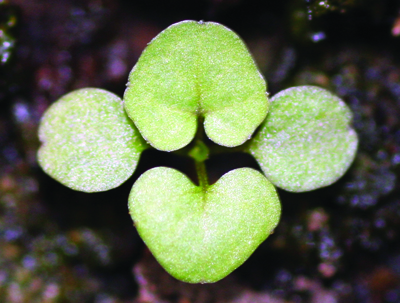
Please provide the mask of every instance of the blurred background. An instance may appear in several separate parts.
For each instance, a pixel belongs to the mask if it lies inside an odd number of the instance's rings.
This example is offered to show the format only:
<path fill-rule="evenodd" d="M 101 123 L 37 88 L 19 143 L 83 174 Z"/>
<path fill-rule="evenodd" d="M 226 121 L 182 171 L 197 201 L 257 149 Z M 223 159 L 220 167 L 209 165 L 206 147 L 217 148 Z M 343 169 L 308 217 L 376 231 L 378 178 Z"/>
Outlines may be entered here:
<path fill-rule="evenodd" d="M 85 302 L 106 303 L 129 302 L 169 302 L 186 303 L 223 302 L 314 303 L 359 302 L 365 303 L 400 302 L 400 189 L 398 180 L 400 152 L 400 2 L 392 0 L 194 0 L 190 1 L 176 0 L 0 0 L 0 302 Z M 140 174 L 151 167 L 163 165 L 175 167 L 190 174 L 192 163 L 175 155 L 151 150 L 145 152 L 134 175 L 121 187 L 104 193 L 86 194 L 68 189 L 43 173 L 36 161 L 38 123 L 45 109 L 62 95 L 74 89 L 89 86 L 107 89 L 122 97 L 128 74 L 148 42 L 161 31 L 173 23 L 188 19 L 220 22 L 237 32 L 247 44 L 268 84 L 271 95 L 290 86 L 309 84 L 327 88 L 344 99 L 354 112 L 354 126 L 360 137 L 358 156 L 347 174 L 331 187 L 296 195 L 279 190 L 283 209 L 281 222 L 275 231 L 240 268 L 222 281 L 208 285 L 192 285 L 179 282 L 169 276 L 153 258 L 137 234 L 127 210 L 127 199 L 131 186 Z M 230 169 L 245 166 L 258 167 L 251 155 L 231 154 L 211 158 L 208 163 L 210 175 L 216 178 Z"/>

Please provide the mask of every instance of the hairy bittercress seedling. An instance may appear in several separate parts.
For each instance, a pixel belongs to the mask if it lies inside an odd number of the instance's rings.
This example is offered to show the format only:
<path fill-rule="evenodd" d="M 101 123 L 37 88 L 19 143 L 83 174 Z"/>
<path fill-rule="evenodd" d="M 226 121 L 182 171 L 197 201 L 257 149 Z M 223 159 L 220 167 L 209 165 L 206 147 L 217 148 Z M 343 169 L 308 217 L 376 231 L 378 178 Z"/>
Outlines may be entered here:
<path fill-rule="evenodd" d="M 198 186 L 174 168 L 158 167 L 146 171 L 135 183 L 129 197 L 129 211 L 140 235 L 160 264 L 177 279 L 192 283 L 202 283 L 218 281 L 240 266 L 269 235 L 278 223 L 281 211 L 280 204 L 274 185 L 293 192 L 307 191 L 330 185 L 343 175 L 353 160 L 357 146 L 357 135 L 351 127 L 351 112 L 342 100 L 322 88 L 308 86 L 290 88 L 279 93 L 268 102 L 265 82 L 242 41 L 235 33 L 220 24 L 209 22 L 184 21 L 169 27 L 152 40 L 131 72 L 123 101 L 110 92 L 95 88 L 86 88 L 69 93 L 51 106 L 44 115 L 39 128 L 39 136 L 42 143 L 38 153 L 39 163 L 49 175 L 72 189 L 88 192 L 97 192 L 117 187 L 133 174 L 141 152 L 150 146 L 165 151 L 181 150 L 194 159 L 198 178 Z M 204 161 L 211 155 L 203 136 L 203 128 L 207 136 L 217 144 L 228 147 L 240 146 L 255 157 L 265 175 L 251 168 L 239 168 L 225 174 L 214 184 L 209 184 Z M 243 145 L 261 123 L 260 129 L 248 144 Z M 191 148 L 181 149 L 191 143 Z"/>

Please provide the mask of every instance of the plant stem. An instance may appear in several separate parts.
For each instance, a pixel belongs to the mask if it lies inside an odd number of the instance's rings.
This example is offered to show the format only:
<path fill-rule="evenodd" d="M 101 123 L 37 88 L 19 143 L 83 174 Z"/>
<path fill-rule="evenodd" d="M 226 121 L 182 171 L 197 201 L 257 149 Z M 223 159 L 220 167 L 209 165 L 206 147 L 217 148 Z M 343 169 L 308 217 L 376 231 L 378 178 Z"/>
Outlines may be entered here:
<path fill-rule="evenodd" d="M 195 161 L 195 165 L 198 178 L 199 186 L 204 190 L 206 190 L 209 186 L 207 173 L 205 163 L 204 161 Z"/>

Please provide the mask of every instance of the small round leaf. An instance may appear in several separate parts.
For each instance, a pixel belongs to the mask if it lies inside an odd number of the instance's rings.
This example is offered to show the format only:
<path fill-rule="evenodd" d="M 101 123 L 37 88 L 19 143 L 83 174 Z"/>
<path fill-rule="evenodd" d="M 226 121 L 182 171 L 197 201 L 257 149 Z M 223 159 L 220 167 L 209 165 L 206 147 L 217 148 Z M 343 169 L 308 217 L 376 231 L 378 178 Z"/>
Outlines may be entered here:
<path fill-rule="evenodd" d="M 217 144 L 232 147 L 244 143 L 265 118 L 268 108 L 268 102 L 266 94 L 266 84 L 242 40 L 232 31 L 218 23 L 206 22 L 184 21 L 167 28 L 151 41 L 130 73 L 128 87 L 124 96 L 125 108 L 143 136 L 154 147 L 161 150 L 172 151 L 186 146 L 193 138 L 196 132 L 198 116 L 204 116 L 204 123 L 207 136 Z"/>
<path fill-rule="evenodd" d="M 124 111 L 121 99 L 112 93 L 104 90 L 93 88 L 85 88 L 68 93 L 56 102 L 47 110 L 42 118 L 39 128 L 39 137 L 42 144 L 38 152 L 38 161 L 45 172 L 61 183 L 73 189 L 86 192 L 95 192 L 108 190 L 117 187 L 131 176 L 136 167 L 141 151 L 145 149 L 145 145 L 138 132 Z"/>
<path fill-rule="evenodd" d="M 157 260 L 171 275 L 180 280 L 191 283 L 206 283 L 215 282 L 223 278 L 243 263 L 253 252 L 271 233 L 279 221 L 281 209 L 279 199 L 273 185 L 258 171 L 248 168 L 242 168 L 231 171 L 220 178 L 218 182 L 206 188 L 196 186 L 183 174 L 173 169 L 164 167 L 157 167 L 146 172 L 135 182 L 129 197 L 129 210 L 138 232 Z"/>
<path fill-rule="evenodd" d="M 322 88 L 311 86 L 301 86 L 287 89 L 279 93 L 272 98 L 269 113 L 260 130 L 251 143 L 249 150 L 257 160 L 268 179 L 277 186 L 286 190 L 296 192 L 309 191 L 332 184 L 343 175 L 350 165 L 355 157 L 358 141 L 357 134 L 351 127 L 352 113 L 345 103 L 339 98 Z"/>

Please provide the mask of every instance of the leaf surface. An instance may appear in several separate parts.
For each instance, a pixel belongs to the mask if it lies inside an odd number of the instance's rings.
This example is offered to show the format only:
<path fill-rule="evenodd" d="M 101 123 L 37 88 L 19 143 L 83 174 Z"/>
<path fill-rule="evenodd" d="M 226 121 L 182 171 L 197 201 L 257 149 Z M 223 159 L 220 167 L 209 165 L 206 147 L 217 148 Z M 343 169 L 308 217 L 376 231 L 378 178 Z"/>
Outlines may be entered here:
<path fill-rule="evenodd" d="M 339 98 L 322 88 L 311 86 L 301 86 L 287 89 L 279 93 L 272 98 L 269 114 L 251 143 L 249 150 L 257 160 L 268 179 L 277 186 L 286 190 L 296 192 L 309 191 L 332 184 L 344 174 L 352 162 L 356 153 L 358 141 L 357 134 L 351 127 L 352 113 L 345 103 Z"/>
<path fill-rule="evenodd" d="M 206 22 L 184 21 L 167 28 L 151 41 L 130 74 L 127 90 L 124 95 L 125 108 L 145 139 L 154 147 L 161 150 L 172 151 L 186 146 L 193 138 L 196 132 L 198 116 L 205 116 L 204 126 L 207 136 L 217 144 L 232 147 L 244 143 L 265 118 L 268 108 L 268 101 L 266 95 L 266 84 L 242 40 L 232 31 L 218 23 Z"/>
<path fill-rule="evenodd" d="M 85 88 L 68 93 L 56 102 L 47 110 L 42 118 L 39 129 L 39 137 L 42 144 L 38 152 L 38 161 L 44 171 L 61 183 L 73 189 L 86 192 L 95 192 L 108 190 L 117 187 L 131 176 L 136 167 L 141 151 L 145 149 L 145 145 L 139 133 L 124 111 L 121 99 L 112 93 L 101 89 L 93 88 Z"/>
<path fill-rule="evenodd" d="M 254 169 L 242 168 L 231 171 L 220 178 L 218 182 L 205 189 L 194 185 L 186 176 L 174 169 L 163 167 L 157 167 L 146 172 L 136 181 L 129 197 L 129 210 L 139 234 L 159 262 L 171 275 L 180 280 L 191 283 L 206 283 L 218 281 L 240 266 L 269 235 L 277 225 L 280 215 L 280 203 L 274 187 L 263 175 Z"/>

